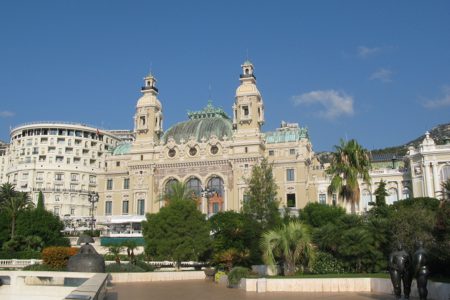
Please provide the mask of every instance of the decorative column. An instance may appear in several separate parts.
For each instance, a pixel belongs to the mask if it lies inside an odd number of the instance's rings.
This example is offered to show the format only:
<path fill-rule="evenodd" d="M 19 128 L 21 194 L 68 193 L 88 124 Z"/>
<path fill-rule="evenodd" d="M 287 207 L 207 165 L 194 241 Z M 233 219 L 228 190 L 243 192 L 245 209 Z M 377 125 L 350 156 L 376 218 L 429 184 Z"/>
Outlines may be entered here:
<path fill-rule="evenodd" d="M 430 166 L 425 162 L 424 161 L 423 165 L 425 177 L 425 186 L 426 190 L 424 191 L 425 193 L 424 197 L 433 197 L 432 184 L 431 176 L 430 171 Z"/>
<path fill-rule="evenodd" d="M 433 194 L 434 198 L 435 197 L 438 195 L 441 190 L 441 187 L 439 181 L 439 175 L 437 171 L 438 162 L 433 162 L 432 165 L 432 173 L 434 185 Z"/>

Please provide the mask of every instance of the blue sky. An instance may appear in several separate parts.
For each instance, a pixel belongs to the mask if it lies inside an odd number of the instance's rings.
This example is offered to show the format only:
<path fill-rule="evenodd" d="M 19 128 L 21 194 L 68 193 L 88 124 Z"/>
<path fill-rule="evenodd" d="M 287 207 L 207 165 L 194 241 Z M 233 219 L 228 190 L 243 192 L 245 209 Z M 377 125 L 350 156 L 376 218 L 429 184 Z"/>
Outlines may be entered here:
<path fill-rule="evenodd" d="M 405 143 L 438 124 L 450 122 L 450 1 L 230 1 L 1 1 L 0 6 L 0 139 L 8 140 L 9 128 L 25 122 L 51 120 L 81 122 L 108 129 L 131 129 L 134 110 L 143 78 L 151 69 L 157 78 L 165 118 L 164 129 L 187 118 L 186 110 L 198 110 L 205 106 L 210 93 L 215 104 L 230 114 L 242 62 L 248 57 L 254 64 L 259 88 L 263 96 L 266 118 L 265 131 L 274 130 L 282 120 L 307 126 L 315 151 L 331 150 L 340 138 L 356 138 L 365 148 L 372 149 Z"/>

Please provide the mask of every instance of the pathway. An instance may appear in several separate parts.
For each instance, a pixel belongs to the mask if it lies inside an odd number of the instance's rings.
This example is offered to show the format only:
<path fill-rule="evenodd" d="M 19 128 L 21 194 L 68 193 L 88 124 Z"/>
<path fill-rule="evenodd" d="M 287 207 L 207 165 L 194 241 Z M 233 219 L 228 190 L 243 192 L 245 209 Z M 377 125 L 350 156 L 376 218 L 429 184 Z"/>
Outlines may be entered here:
<path fill-rule="evenodd" d="M 191 281 L 152 282 L 138 283 L 120 283 L 114 284 L 108 288 L 108 293 L 107 300 L 139 300 L 143 299 L 148 300 L 164 300 L 168 299 L 197 300 L 205 300 L 209 299 L 220 300 L 293 300 L 309 299 L 314 300 L 318 299 L 347 300 L 372 300 L 393 299 L 393 296 L 380 294 L 360 293 L 299 293 L 279 292 L 265 293 L 245 292 L 244 290 L 227 288 L 207 281 L 199 280 Z"/>

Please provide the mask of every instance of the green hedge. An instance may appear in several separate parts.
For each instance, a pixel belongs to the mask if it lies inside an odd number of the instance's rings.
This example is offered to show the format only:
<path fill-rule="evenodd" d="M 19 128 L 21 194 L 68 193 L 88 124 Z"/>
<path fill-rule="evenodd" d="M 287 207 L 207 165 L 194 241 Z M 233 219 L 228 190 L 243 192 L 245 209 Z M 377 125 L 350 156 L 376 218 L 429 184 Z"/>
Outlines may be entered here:
<path fill-rule="evenodd" d="M 18 252 L 12 251 L 0 251 L 0 259 L 41 259 L 41 252 L 37 251 L 29 250 L 25 250 L 27 251 L 16 251 Z"/>

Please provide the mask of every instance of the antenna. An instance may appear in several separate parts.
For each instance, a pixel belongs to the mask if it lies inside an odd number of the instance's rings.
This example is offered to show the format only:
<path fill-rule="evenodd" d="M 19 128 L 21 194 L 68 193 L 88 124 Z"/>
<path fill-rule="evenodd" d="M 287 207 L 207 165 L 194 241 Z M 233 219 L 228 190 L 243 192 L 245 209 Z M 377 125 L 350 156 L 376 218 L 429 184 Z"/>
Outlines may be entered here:
<path fill-rule="evenodd" d="M 246 52 L 246 60 L 249 60 L 249 51 L 247 47 Z"/>

